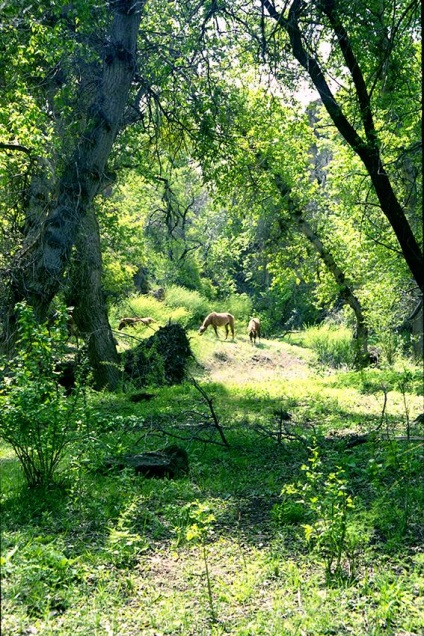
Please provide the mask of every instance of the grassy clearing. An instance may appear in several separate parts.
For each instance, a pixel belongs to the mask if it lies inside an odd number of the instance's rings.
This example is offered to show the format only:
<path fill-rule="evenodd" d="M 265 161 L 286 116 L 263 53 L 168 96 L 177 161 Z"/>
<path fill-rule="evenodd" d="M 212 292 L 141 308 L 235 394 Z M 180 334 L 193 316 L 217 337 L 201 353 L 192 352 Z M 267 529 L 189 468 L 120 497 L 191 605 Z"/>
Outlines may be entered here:
<path fill-rule="evenodd" d="M 265 339 L 253 348 L 244 333 L 237 333 L 235 342 L 216 339 L 212 331 L 200 336 L 194 331 L 189 335 L 196 360 L 191 371 L 208 393 L 231 446 L 227 449 L 211 442 L 220 440 L 208 423 L 208 410 L 193 384 L 151 390 L 157 395 L 151 402 L 131 403 L 127 396 L 93 395 L 89 401 L 93 434 L 68 453 L 60 484 L 47 493 L 27 490 L 11 448 L 2 447 L 2 633 L 11 634 L 219 635 L 312 635 L 337 634 L 379 635 L 422 634 L 424 629 L 423 477 L 424 453 L 422 442 L 413 439 L 423 435 L 422 425 L 412 423 L 424 407 L 418 367 L 386 371 L 374 368 L 360 374 L 343 371 L 318 372 L 309 349 Z M 172 482 L 136 477 L 129 471 L 105 474 L 97 471 L 106 455 L 159 448 L 176 441 L 189 452 L 190 476 Z M 337 545 L 342 547 L 341 569 L 336 577 L 325 573 L 328 556 Z M 379 427 L 379 433 L 367 443 L 346 447 L 346 436 L 372 431 Z M 283 410 L 291 417 L 283 422 L 294 438 L 276 436 Z M 311 463 L 314 435 L 318 441 L 320 464 Z M 206 522 L 198 512 L 204 506 L 212 518 Z M 310 526 L 314 534 L 308 542 L 304 526 Z M 336 483 L 347 494 L 338 498 Z M 299 491 L 293 501 L 289 488 Z M 408 432 L 413 441 L 400 440 Z M 340 505 L 349 498 L 353 507 Z"/>

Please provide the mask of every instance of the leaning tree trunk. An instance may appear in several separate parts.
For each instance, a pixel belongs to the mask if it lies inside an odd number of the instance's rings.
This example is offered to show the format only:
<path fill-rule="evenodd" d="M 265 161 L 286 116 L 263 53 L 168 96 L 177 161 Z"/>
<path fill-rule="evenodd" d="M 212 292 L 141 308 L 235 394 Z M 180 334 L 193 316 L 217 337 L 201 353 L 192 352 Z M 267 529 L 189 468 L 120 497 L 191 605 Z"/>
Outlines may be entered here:
<path fill-rule="evenodd" d="M 356 322 L 355 353 L 355 365 L 360 368 L 364 367 L 368 364 L 370 359 L 368 349 L 368 329 L 360 302 L 351 289 L 346 280 L 345 275 L 336 263 L 332 255 L 324 246 L 307 221 L 303 218 L 298 211 L 294 215 L 299 228 L 317 252 L 329 271 L 333 276 L 338 286 L 340 295 L 351 308 L 355 314 Z"/>
<path fill-rule="evenodd" d="M 61 287 L 65 270 L 69 263 L 72 247 L 75 243 L 82 222 L 100 186 L 108 157 L 122 121 L 136 64 L 136 47 L 142 9 L 146 0 L 119 0 L 109 4 L 113 15 L 110 31 L 105 42 L 102 75 L 94 98 L 87 110 L 87 124 L 73 154 L 65 164 L 62 177 L 59 182 L 57 198 L 39 232 L 17 252 L 7 272 L 6 291 L 3 298 L 1 315 L 3 326 L 2 339 L 4 349 L 13 350 L 15 325 L 15 304 L 24 299 L 33 307 L 37 319 L 41 321 L 46 318 L 50 303 Z"/>
<path fill-rule="evenodd" d="M 116 389 L 120 380 L 119 359 L 114 340 L 108 320 L 106 303 L 102 287 L 102 262 L 99 229 L 97 219 L 94 212 L 91 208 L 84 218 L 76 241 L 75 252 L 72 258 L 70 272 L 71 292 L 71 304 L 74 305 L 73 318 L 80 334 L 87 344 L 89 361 L 93 372 L 95 387 L 99 389 L 106 388 L 112 390 Z"/>
<path fill-rule="evenodd" d="M 359 299 L 356 297 L 346 279 L 345 274 L 337 264 L 332 254 L 324 245 L 302 214 L 300 207 L 290 195 L 290 188 L 278 174 L 274 174 L 275 183 L 280 194 L 287 207 L 289 213 L 291 217 L 296 223 L 298 227 L 311 244 L 326 266 L 328 270 L 333 276 L 337 284 L 340 295 L 353 311 L 356 319 L 355 356 L 355 365 L 360 368 L 366 366 L 370 360 L 368 349 L 368 329 Z M 266 161 L 262 163 L 262 167 L 267 169 Z"/>

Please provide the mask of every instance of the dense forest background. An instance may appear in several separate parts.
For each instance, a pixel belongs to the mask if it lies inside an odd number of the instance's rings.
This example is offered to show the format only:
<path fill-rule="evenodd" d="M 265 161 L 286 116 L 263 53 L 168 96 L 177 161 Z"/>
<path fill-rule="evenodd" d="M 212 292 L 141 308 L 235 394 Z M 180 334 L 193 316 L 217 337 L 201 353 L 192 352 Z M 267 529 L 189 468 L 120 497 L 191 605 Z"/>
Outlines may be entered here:
<path fill-rule="evenodd" d="M 16 304 L 23 300 L 33 307 L 38 320 L 45 320 L 57 298 L 74 308 L 74 318 L 89 347 L 89 355 L 100 386 L 117 387 L 117 378 L 101 363 L 117 361 L 107 311 L 130 295 L 175 285 L 200 292 L 214 306 L 223 306 L 229 294 L 245 294 L 264 320 L 269 335 L 320 322 L 332 312 L 356 330 L 359 365 L 366 362 L 369 333 L 392 356 L 394 332 L 411 332 L 410 316 L 419 311 L 422 289 L 421 156 L 421 84 L 418 4 L 380 3 L 342 7 L 330 2 L 273 4 L 265 0 L 257 4 L 108 2 L 104 5 L 54 3 L 23 6 L 18 2 L 3 6 L 2 48 L 1 175 L 2 182 L 1 315 L 3 352 L 13 352 L 16 328 Z"/>
<path fill-rule="evenodd" d="M 222 635 L 320 635 L 419 636 L 424 628 L 423 491 L 423 362 L 422 87 L 420 3 L 416 0 L 110 0 L 102 3 L 89 0 L 0 1 L 0 409 L 2 628 L 6 634 Z M 210 312 L 229 312 L 235 319 L 235 336 L 224 339 L 224 326 L 198 330 Z M 247 330 L 251 316 L 260 320 L 261 336 L 251 340 Z"/>

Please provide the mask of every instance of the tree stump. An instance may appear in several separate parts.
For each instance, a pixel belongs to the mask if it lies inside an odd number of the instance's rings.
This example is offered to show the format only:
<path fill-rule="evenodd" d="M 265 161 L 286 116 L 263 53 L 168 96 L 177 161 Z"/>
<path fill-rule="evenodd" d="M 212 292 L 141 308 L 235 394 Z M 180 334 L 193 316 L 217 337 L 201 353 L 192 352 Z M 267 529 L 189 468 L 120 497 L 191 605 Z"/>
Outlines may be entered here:
<path fill-rule="evenodd" d="M 180 324 L 169 324 L 160 328 L 150 337 L 141 342 L 137 347 L 123 354 L 125 373 L 137 387 L 143 387 L 149 385 L 172 385 L 181 383 L 185 378 L 189 359 L 193 357 L 186 331 Z"/>
<path fill-rule="evenodd" d="M 128 467 L 134 468 L 135 474 L 144 476 L 148 478 L 167 478 L 171 479 L 183 476 L 189 472 L 189 465 L 187 452 L 174 444 L 162 450 L 118 457 L 109 457 L 105 462 L 105 468 L 121 470 Z"/>

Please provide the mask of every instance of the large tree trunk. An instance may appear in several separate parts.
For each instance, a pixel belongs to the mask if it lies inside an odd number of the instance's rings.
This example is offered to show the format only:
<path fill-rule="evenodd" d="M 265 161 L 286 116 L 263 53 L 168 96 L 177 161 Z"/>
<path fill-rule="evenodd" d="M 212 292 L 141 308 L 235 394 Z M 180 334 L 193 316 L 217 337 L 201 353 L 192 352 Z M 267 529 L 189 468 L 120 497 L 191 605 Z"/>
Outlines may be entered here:
<path fill-rule="evenodd" d="M 383 164 L 380 154 L 376 131 L 374 126 L 371 102 L 359 63 L 355 56 L 347 33 L 337 16 L 335 8 L 336 3 L 323 1 L 321 7 L 329 21 L 336 37 L 354 85 L 360 112 L 365 139 L 360 136 L 354 127 L 348 120 L 334 96 L 327 82 L 322 68 L 316 58 L 310 55 L 305 46 L 302 32 L 299 25 L 299 17 L 304 7 L 304 0 L 293 0 L 287 19 L 278 11 L 270 0 L 261 0 L 263 6 L 269 14 L 289 36 L 292 52 L 299 63 L 307 72 L 316 88 L 327 111 L 336 127 L 355 153 L 361 158 L 371 179 L 382 210 L 393 229 L 406 262 L 421 291 L 424 289 L 424 261 L 423 254 L 410 226 L 404 211 L 397 198 Z"/>
<path fill-rule="evenodd" d="M 93 371 L 95 387 L 99 389 L 107 388 L 114 391 L 117 387 L 121 376 L 119 369 L 119 359 L 114 340 L 108 320 L 106 303 L 102 288 L 102 262 L 99 229 L 95 212 L 91 208 L 84 218 L 76 241 L 75 252 L 72 258 L 70 274 L 71 282 L 71 288 L 69 302 L 74 305 L 73 318 L 80 334 L 87 343 L 89 363 Z"/>
<path fill-rule="evenodd" d="M 73 154 L 65 164 L 63 175 L 58 184 L 58 194 L 49 214 L 36 235 L 30 231 L 30 238 L 16 255 L 7 272 L 6 293 L 2 300 L 3 348 L 13 350 L 15 323 L 15 304 L 24 298 L 33 308 L 37 319 L 41 321 L 46 318 L 50 303 L 61 287 L 65 270 L 69 263 L 71 252 L 83 220 L 100 186 L 108 157 L 122 121 L 132 79 L 134 75 L 137 38 L 142 10 L 146 0 L 118 0 L 109 4 L 113 15 L 110 31 L 105 42 L 102 76 L 97 88 L 95 97 L 87 110 L 87 124 Z"/>

